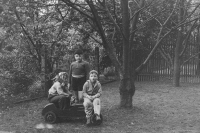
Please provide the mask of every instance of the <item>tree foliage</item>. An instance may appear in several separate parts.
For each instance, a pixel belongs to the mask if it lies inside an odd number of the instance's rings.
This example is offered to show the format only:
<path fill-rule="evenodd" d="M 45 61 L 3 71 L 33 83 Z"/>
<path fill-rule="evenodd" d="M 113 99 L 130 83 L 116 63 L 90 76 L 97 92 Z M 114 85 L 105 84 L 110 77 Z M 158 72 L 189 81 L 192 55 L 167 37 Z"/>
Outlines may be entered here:
<path fill-rule="evenodd" d="M 93 54 L 94 47 L 98 46 L 101 50 L 101 63 L 107 68 L 108 62 L 114 65 L 120 78 L 120 89 L 121 103 L 124 106 L 131 106 L 132 102 L 132 97 L 135 91 L 134 79 L 143 69 L 156 51 L 168 62 L 171 69 L 174 64 L 174 54 L 169 54 L 172 50 L 168 43 L 172 43 L 174 48 L 177 38 L 177 33 L 181 27 L 185 27 L 181 34 L 185 39 L 181 51 L 181 55 L 186 52 L 187 40 L 199 22 L 197 24 L 199 9 L 199 3 L 192 1 L 184 1 L 184 18 L 181 22 L 179 19 L 179 0 L 92 0 L 48 0 L 44 1 L 32 0 L 6 0 L 1 2 L 0 15 L 0 34 L 1 52 L 2 56 L 0 60 L 2 63 L 0 69 L 9 71 L 13 68 L 21 72 L 37 73 L 41 73 L 42 67 L 42 58 L 46 57 L 46 71 L 49 75 L 56 69 L 63 69 L 67 70 L 69 64 L 72 60 L 72 54 L 75 48 L 81 48 L 85 53 L 85 58 L 89 60 L 94 60 L 88 56 Z M 7 57 L 10 53 L 14 58 Z M 170 47 L 166 51 L 164 47 Z M 6 61 L 8 59 L 13 61 Z"/>

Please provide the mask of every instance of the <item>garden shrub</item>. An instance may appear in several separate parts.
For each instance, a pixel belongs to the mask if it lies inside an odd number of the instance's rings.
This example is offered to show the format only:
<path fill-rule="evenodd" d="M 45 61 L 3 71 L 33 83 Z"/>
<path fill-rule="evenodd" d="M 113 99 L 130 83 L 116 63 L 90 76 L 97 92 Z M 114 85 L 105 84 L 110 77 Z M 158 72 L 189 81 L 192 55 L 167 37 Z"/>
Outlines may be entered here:
<path fill-rule="evenodd" d="M 115 67 L 111 66 L 112 67 L 108 67 L 104 69 L 103 75 L 104 75 L 106 79 L 114 79 L 116 75 Z"/>
<path fill-rule="evenodd" d="M 28 95 L 30 98 L 42 96 L 44 95 L 44 91 L 42 81 L 42 79 L 38 78 L 36 78 L 34 82 L 28 87 Z"/>
<path fill-rule="evenodd" d="M 0 90 L 0 97 L 4 99 L 11 96 L 11 97 L 20 96 L 22 99 L 22 94 L 24 98 L 25 94 L 26 95 L 29 89 L 28 89 L 29 87 L 33 82 L 34 77 L 26 74 L 27 73 L 25 73 L 17 70 L 13 70 L 9 72 L 7 72 L 1 75 Z"/>
<path fill-rule="evenodd" d="M 12 84 L 10 85 L 12 86 L 9 86 L 11 93 L 15 95 L 22 93 L 26 93 L 28 91 L 28 87 L 32 84 L 34 80 L 34 76 L 28 74 L 22 71 L 17 70 L 13 69 L 15 70 L 11 70 L 10 73 L 10 80 Z"/>
<path fill-rule="evenodd" d="M 26 56 L 25 55 L 21 56 L 15 52 L 10 52 L 6 51 L 2 54 L 0 54 L 0 71 L 1 77 L 2 79 L 0 85 L 1 83 L 0 92 L 1 90 L 3 95 L 6 92 L 7 95 L 17 95 L 21 93 L 27 93 L 29 89 L 28 89 L 31 84 L 35 81 L 36 63 L 31 60 L 32 59 Z"/>
<path fill-rule="evenodd" d="M 0 97 L 3 97 L 4 98 L 8 95 L 10 95 L 9 89 L 6 87 L 7 85 L 11 84 L 9 80 L 1 77 L 0 80 Z"/>

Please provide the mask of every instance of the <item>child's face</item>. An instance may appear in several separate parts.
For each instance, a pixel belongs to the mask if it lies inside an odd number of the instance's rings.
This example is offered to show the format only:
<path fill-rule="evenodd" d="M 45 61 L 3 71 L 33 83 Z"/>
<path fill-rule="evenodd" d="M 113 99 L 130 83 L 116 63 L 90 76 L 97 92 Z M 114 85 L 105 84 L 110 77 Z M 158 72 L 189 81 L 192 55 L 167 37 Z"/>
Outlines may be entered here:
<path fill-rule="evenodd" d="M 65 73 L 61 75 L 60 74 L 60 78 L 59 76 L 60 80 L 62 80 L 62 82 L 66 81 L 67 79 L 67 74 Z"/>
<path fill-rule="evenodd" d="M 91 82 L 96 82 L 98 78 L 96 73 L 92 73 L 92 75 L 91 73 L 89 78 Z"/>
<path fill-rule="evenodd" d="M 81 61 L 82 59 L 82 55 L 77 54 L 73 55 L 75 56 L 75 60 L 77 61 Z"/>

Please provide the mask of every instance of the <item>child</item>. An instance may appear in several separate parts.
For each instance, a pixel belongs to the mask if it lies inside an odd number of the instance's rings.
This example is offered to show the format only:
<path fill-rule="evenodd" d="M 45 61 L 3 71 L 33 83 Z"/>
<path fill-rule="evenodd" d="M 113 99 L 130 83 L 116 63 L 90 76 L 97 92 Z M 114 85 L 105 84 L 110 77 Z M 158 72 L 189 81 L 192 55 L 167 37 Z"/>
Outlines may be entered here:
<path fill-rule="evenodd" d="M 79 102 L 78 91 L 82 91 L 84 83 L 85 83 L 89 76 L 88 77 L 89 73 L 89 63 L 85 61 L 82 60 L 82 56 L 83 52 L 81 50 L 77 50 L 76 52 L 75 50 L 74 56 L 76 61 L 71 63 L 70 68 L 69 75 L 69 79 L 68 88 L 70 88 L 71 87 L 74 92 L 75 98 L 76 98 L 75 101 L 76 103 Z"/>
<path fill-rule="evenodd" d="M 68 90 L 66 94 L 64 91 L 64 88 L 65 84 L 64 84 L 66 77 L 67 73 L 63 72 L 60 72 L 54 79 L 54 83 L 50 89 L 49 88 L 49 92 L 48 99 L 50 103 L 53 103 L 59 107 L 59 109 L 63 109 L 61 110 L 67 109 L 70 105 L 70 98 L 72 94 L 71 94 Z"/>
<path fill-rule="evenodd" d="M 99 99 L 102 93 L 102 90 L 100 82 L 98 80 L 98 72 L 96 70 L 92 70 L 91 72 L 90 70 L 89 76 L 89 80 L 86 81 L 83 87 L 83 91 L 84 103 L 83 103 L 85 110 L 87 121 L 87 123 L 85 124 L 90 125 L 91 123 L 91 116 L 94 108 L 94 113 L 96 116 L 96 120 L 99 121 L 101 120 L 100 115 L 100 99 Z"/>

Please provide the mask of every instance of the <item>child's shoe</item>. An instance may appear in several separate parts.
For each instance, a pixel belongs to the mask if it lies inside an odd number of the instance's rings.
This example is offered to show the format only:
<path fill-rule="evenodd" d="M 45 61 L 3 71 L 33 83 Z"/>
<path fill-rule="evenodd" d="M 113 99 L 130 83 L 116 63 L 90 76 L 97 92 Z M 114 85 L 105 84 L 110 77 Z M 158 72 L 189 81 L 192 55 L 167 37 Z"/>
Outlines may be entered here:
<path fill-rule="evenodd" d="M 86 125 L 89 126 L 91 125 L 91 120 L 89 116 L 87 119 Z"/>
<path fill-rule="evenodd" d="M 71 96 L 70 103 L 70 105 L 73 105 L 75 102 L 75 97 L 73 96 Z"/>
<path fill-rule="evenodd" d="M 101 120 L 100 115 L 96 115 L 96 121 L 100 121 Z"/>

